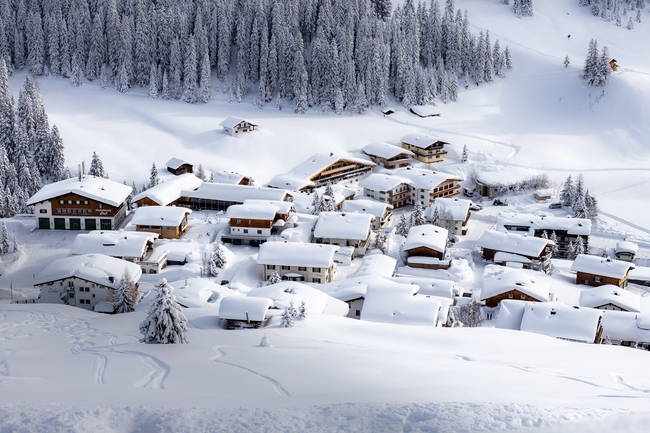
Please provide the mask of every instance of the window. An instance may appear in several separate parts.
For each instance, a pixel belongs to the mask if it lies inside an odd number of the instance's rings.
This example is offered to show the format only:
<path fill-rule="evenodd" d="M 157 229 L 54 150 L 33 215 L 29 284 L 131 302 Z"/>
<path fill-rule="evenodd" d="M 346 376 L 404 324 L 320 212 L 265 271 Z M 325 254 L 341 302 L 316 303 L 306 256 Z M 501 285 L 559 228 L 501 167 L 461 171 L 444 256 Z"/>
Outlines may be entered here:
<path fill-rule="evenodd" d="M 99 203 L 98 206 L 101 210 L 103 208 L 103 204 Z"/>
<path fill-rule="evenodd" d="M 314 267 L 313 270 L 313 272 L 317 272 L 317 273 L 321 272 L 321 268 Z"/>
<path fill-rule="evenodd" d="M 257 234 L 262 234 L 262 230 L 257 230 Z"/>
<path fill-rule="evenodd" d="M 267 269 L 270 270 L 275 270 L 275 265 L 267 265 Z"/>
<path fill-rule="evenodd" d="M 319 278 L 313 278 L 312 281 L 314 283 L 320 283 L 321 281 L 321 279 Z"/>
<path fill-rule="evenodd" d="M 356 316 L 360 316 L 360 310 L 355 310 L 355 312 Z"/>
<path fill-rule="evenodd" d="M 95 298 L 95 294 L 92 294 L 92 297 Z"/>
<path fill-rule="evenodd" d="M 244 229 L 243 232 L 243 233 L 247 234 L 248 233 L 248 229 Z"/>
<path fill-rule="evenodd" d="M 512 299 L 513 298 L 513 294 L 508 294 L 508 298 Z"/>
<path fill-rule="evenodd" d="M 89 203 L 89 201 L 88 200 L 84 200 L 83 203 L 84 205 L 88 205 Z"/>
<path fill-rule="evenodd" d="M 45 209 L 41 209 L 38 211 L 42 214 L 48 213 L 47 212 L 47 210 Z"/>
<path fill-rule="evenodd" d="M 600 277 L 594 277 L 594 281 L 598 283 L 602 282 L 602 278 Z"/>
<path fill-rule="evenodd" d="M 522 293 L 521 298 L 522 299 L 526 299 L 526 295 L 523 295 Z"/>
<path fill-rule="evenodd" d="M 73 204 L 73 201 L 71 200 L 67 200 L 67 204 L 69 204 L 69 205 Z"/>
<path fill-rule="evenodd" d="M 81 201 L 80 200 L 76 200 L 75 203 L 76 205 L 80 205 L 81 203 Z"/>
<path fill-rule="evenodd" d="M 298 270 L 301 271 L 306 271 L 306 267 L 298 267 Z"/>
<path fill-rule="evenodd" d="M 589 280 L 584 280 L 584 284 L 589 285 Z"/>
<path fill-rule="evenodd" d="M 236 223 L 239 224 L 241 224 L 241 219 L 236 219 Z"/>
<path fill-rule="evenodd" d="M 290 270 L 290 266 L 284 266 L 284 265 L 280 268 L 283 270 Z"/>
<path fill-rule="evenodd" d="M 65 204 L 65 200 L 59 200 L 59 202 L 58 200 L 59 204 Z"/>

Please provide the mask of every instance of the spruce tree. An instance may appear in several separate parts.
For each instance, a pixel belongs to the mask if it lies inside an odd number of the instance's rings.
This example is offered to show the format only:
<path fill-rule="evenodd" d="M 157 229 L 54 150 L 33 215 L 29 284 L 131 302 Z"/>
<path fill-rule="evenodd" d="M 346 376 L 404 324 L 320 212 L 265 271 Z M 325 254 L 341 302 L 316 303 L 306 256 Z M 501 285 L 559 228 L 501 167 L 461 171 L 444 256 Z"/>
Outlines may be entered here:
<path fill-rule="evenodd" d="M 562 189 L 560 193 L 560 200 L 564 206 L 572 206 L 574 201 L 575 191 L 575 187 L 573 183 L 571 175 L 569 175 L 565 181 L 563 185 Z"/>
<path fill-rule="evenodd" d="M 160 182 L 158 171 L 154 162 L 150 171 L 150 177 L 148 187 L 151 188 L 159 184 Z"/>
<path fill-rule="evenodd" d="M 135 306 L 137 301 L 134 297 L 135 292 L 137 292 L 136 284 L 133 279 L 127 267 L 124 272 L 118 286 L 115 290 L 114 295 L 115 300 L 114 303 L 114 308 L 118 314 L 131 312 L 135 311 Z"/>
<path fill-rule="evenodd" d="M 427 224 L 426 219 L 424 215 L 424 210 L 422 206 L 419 202 L 416 202 L 411 217 L 412 222 L 413 226 L 417 226 Z"/>
<path fill-rule="evenodd" d="M 1 245 L 3 253 L 5 254 L 10 252 L 10 248 L 8 232 L 7 227 L 5 221 L 3 221 L 2 224 L 2 236 Z"/>
<path fill-rule="evenodd" d="M 404 213 L 400 214 L 400 219 L 396 228 L 396 234 L 405 238 L 407 237 L 410 229 L 410 224 Z"/>
<path fill-rule="evenodd" d="M 147 317 L 140 325 L 139 330 L 143 336 L 139 341 L 146 343 L 168 344 L 189 343 L 186 335 L 189 330 L 187 326 L 187 319 L 172 292 L 173 288 L 168 284 L 166 279 L 162 278 L 156 286 L 157 290 L 156 296 L 153 301 L 149 309 Z"/>
<path fill-rule="evenodd" d="M 582 237 L 578 236 L 574 245 L 574 256 L 577 257 L 578 255 L 585 254 L 585 250 L 584 241 Z"/>
<path fill-rule="evenodd" d="M 551 257 L 557 257 L 559 252 L 558 241 L 557 236 L 555 231 L 552 231 L 552 232 L 549 239 L 550 240 L 555 244 L 551 247 Z"/>
<path fill-rule="evenodd" d="M 566 252 L 567 258 L 569 260 L 575 260 L 576 256 L 575 251 L 575 247 L 573 241 L 569 241 Z"/>
<path fill-rule="evenodd" d="M 271 273 L 267 281 L 266 285 L 273 285 L 282 282 L 282 280 L 278 273 L 274 271 L 274 272 Z"/>
<path fill-rule="evenodd" d="M 573 199 L 572 208 L 575 218 L 586 218 L 587 210 L 585 200 L 585 188 L 583 179 L 582 174 L 579 174 L 576 182 L 575 189 L 575 194 Z"/>
<path fill-rule="evenodd" d="M 461 161 L 464 163 L 468 161 L 468 155 L 467 146 L 465 145 L 464 144 L 461 159 Z"/>
<path fill-rule="evenodd" d="M 281 316 L 281 326 L 282 326 L 286 328 L 295 326 L 292 314 L 290 313 L 288 307 L 287 309 L 286 307 Z"/>
<path fill-rule="evenodd" d="M 103 178 L 107 178 L 107 176 L 100 158 L 94 151 L 93 153 L 92 160 L 88 171 L 88 175 Z"/>
<path fill-rule="evenodd" d="M 307 320 L 309 316 L 308 311 L 308 309 L 304 300 L 300 302 L 302 303 L 301 304 L 298 309 L 298 318 L 301 320 Z"/>
<path fill-rule="evenodd" d="M 210 65 L 209 56 L 207 52 L 205 52 L 202 58 L 200 72 L 200 76 L 198 94 L 198 101 L 202 103 L 207 103 L 211 98 L 212 89 L 211 86 L 211 69 Z"/>
<path fill-rule="evenodd" d="M 568 55 L 566 55 L 563 63 L 565 68 L 569 68 L 568 67 L 570 64 L 570 60 Z"/>
<path fill-rule="evenodd" d="M 383 228 L 381 228 L 377 230 L 377 234 L 375 240 L 375 247 L 380 250 L 383 254 L 388 254 L 388 240 L 385 232 Z"/>
<path fill-rule="evenodd" d="M 196 176 L 204 182 L 208 181 L 207 180 L 207 177 L 204 169 L 202 165 L 203 164 L 199 164 L 197 171 Z"/>
<path fill-rule="evenodd" d="M 158 96 L 158 87 L 157 68 L 155 63 L 152 63 L 150 68 L 149 83 L 149 95 L 152 99 L 156 99 Z"/>
<path fill-rule="evenodd" d="M 185 55 L 183 81 L 183 88 L 182 101 L 189 103 L 194 103 L 198 101 L 197 90 L 197 57 L 195 39 L 192 35 L 189 39 L 189 46 Z"/>

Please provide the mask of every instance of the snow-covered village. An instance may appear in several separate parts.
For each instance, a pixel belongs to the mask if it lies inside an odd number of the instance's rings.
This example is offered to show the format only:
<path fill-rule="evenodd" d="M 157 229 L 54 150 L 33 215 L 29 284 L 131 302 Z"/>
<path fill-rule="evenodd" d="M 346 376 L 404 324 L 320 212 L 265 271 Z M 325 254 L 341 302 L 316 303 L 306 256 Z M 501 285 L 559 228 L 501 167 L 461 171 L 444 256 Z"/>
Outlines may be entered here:
<path fill-rule="evenodd" d="M 0 432 L 541 432 L 646 431 L 650 416 L 650 179 L 650 55 L 650 6 L 641 0 L 0 0 Z"/>

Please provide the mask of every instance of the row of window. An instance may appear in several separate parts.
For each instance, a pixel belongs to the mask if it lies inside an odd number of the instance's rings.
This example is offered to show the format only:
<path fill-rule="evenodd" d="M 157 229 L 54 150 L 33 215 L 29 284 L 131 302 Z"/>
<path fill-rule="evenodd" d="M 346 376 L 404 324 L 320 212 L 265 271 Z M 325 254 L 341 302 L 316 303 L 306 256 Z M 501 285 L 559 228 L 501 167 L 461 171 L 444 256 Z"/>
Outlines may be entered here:
<path fill-rule="evenodd" d="M 56 209 L 56 213 L 59 214 L 79 214 L 88 215 L 93 214 L 92 209 L 78 208 L 71 208 L 73 209 L 66 208 L 62 208 L 64 209 L 58 208 L 60 209 Z M 46 209 L 41 209 L 41 213 L 46 213 Z"/>
<path fill-rule="evenodd" d="M 250 233 L 249 232 L 249 229 L 243 229 L 243 233 L 246 234 Z M 262 234 L 262 230 L 261 229 L 257 229 L 259 230 L 256 230 L 257 235 L 258 234 Z"/>
<path fill-rule="evenodd" d="M 88 299 L 79 299 L 78 302 L 80 305 L 87 304 L 85 305 L 90 305 L 91 303 L 92 302 Z"/>
<path fill-rule="evenodd" d="M 268 271 L 269 270 L 274 270 L 276 269 L 276 265 L 266 265 Z M 317 273 L 321 272 L 321 268 L 315 267 L 316 268 L 312 268 L 312 271 Z M 283 270 L 290 270 L 292 266 L 284 266 L 279 267 Z M 307 267 L 298 267 L 298 271 L 307 271 Z"/>
<path fill-rule="evenodd" d="M 136 226 L 141 229 L 161 230 L 164 230 L 175 231 L 177 227 L 175 226 L 159 226 L 141 225 Z"/>
<path fill-rule="evenodd" d="M 65 200 L 61 199 L 57 201 L 59 202 L 58 203 L 62 205 L 64 204 L 73 205 L 71 204 L 82 205 L 80 204 L 88 205 L 90 201 L 86 200 Z M 100 209 L 102 205 L 103 204 L 99 204 Z"/>

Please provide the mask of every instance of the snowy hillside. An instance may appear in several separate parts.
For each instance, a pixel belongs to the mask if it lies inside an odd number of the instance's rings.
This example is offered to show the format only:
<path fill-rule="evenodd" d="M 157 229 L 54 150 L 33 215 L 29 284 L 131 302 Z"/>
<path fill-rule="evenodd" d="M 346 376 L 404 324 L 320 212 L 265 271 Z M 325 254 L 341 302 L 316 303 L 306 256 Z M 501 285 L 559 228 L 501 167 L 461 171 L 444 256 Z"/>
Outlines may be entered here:
<path fill-rule="evenodd" d="M 284 330 L 275 316 L 267 329 L 227 331 L 218 327 L 214 304 L 187 310 L 190 345 L 146 345 L 139 343 L 138 326 L 146 316 L 147 298 L 134 313 L 106 317 L 68 306 L 0 304 L 0 431 L 173 431 L 283 431 L 428 431 L 451 432 L 528 431 L 645 431 L 648 420 L 647 396 L 650 389 L 649 352 L 621 347 L 573 343 L 536 334 L 489 328 L 432 328 L 372 323 L 322 315 Z M 635 239 L 650 258 L 650 142 L 650 58 L 647 46 L 650 39 L 650 9 L 646 7 L 634 29 L 623 27 L 596 17 L 576 0 L 535 0 L 533 17 L 518 17 L 500 0 L 455 0 L 456 8 L 467 9 L 473 33 L 490 30 L 490 39 L 510 48 L 514 67 L 504 78 L 459 89 L 459 101 L 438 105 L 442 117 L 419 118 L 390 96 L 393 115 L 384 115 L 376 105 L 361 115 L 310 108 L 305 114 L 295 114 L 293 101 L 276 110 L 275 101 L 260 109 L 253 104 L 255 92 L 232 104 L 225 85 L 212 74 L 213 98 L 204 105 L 150 98 L 148 89 L 136 87 L 123 94 L 96 81 L 73 88 L 69 79 L 52 76 L 37 77 L 50 123 L 57 125 L 65 144 L 66 164 L 73 169 L 97 151 L 111 179 L 139 186 L 147 182 L 153 161 L 160 169 L 172 157 L 184 158 L 211 171 L 235 171 L 252 177 L 259 186 L 317 153 L 357 150 L 374 141 L 398 144 L 402 135 L 424 131 L 449 142 L 449 157 L 439 170 L 468 178 L 472 173 L 523 168 L 546 174 L 559 185 L 567 176 L 581 173 L 602 211 L 594 226 L 593 248 L 612 246 L 609 239 Z M 67 256 L 74 234 L 32 232 L 33 220 L 17 217 L 6 222 L 25 249 L 3 258 L 0 288 L 30 288 L 35 274 L 54 259 Z M 620 65 L 605 87 L 588 87 L 580 77 L 589 43 L 595 37 Z M 195 212 L 182 248 L 197 251 L 227 225 L 225 219 L 208 212 Z M 241 247 L 220 278 L 252 287 L 260 281 L 253 247 Z M 470 234 L 456 246 L 466 248 L 494 223 L 498 208 L 489 207 L 472 217 Z M 223 133 L 218 123 L 232 115 L 258 123 L 258 131 L 236 138 Z M 534 204 L 531 197 L 509 197 L 512 211 L 550 213 L 548 204 Z M 170 269 L 167 278 L 172 281 L 200 275 L 200 257 L 194 257 L 182 270 Z M 16 99 L 27 72 L 19 69 L 8 80 Z M 557 293 L 569 292 L 569 276 L 560 276 Z M 141 286 L 149 290 L 158 276 L 144 276 Z M 460 163 L 463 146 L 468 146 L 469 162 Z M 265 333 L 273 347 L 257 347 Z M 563 63 L 567 54 L 571 62 L 567 69 Z"/>

